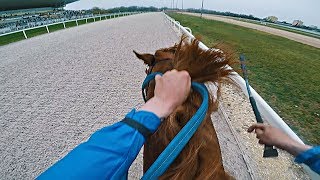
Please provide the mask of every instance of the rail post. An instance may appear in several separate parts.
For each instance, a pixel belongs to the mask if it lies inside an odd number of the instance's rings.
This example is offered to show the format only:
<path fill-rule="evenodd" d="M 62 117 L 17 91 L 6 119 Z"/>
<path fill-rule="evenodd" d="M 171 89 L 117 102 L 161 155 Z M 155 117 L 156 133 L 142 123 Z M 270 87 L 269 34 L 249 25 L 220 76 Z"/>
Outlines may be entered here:
<path fill-rule="evenodd" d="M 63 24 L 65 30 L 66 28 L 65 22 L 64 21 Z"/>
<path fill-rule="evenodd" d="M 25 32 L 25 30 L 23 30 L 23 33 L 26 40 L 28 38 Z"/>
<path fill-rule="evenodd" d="M 48 26 L 46 25 L 47 34 L 48 33 L 50 33 Z"/>
<path fill-rule="evenodd" d="M 78 21 L 76 19 L 76 24 L 78 27 Z"/>

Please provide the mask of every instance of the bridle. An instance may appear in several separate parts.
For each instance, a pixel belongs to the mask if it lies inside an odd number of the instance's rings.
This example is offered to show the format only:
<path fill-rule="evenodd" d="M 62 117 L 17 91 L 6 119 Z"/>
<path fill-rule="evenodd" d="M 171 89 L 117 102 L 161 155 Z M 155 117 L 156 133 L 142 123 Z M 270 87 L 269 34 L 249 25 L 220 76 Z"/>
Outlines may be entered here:
<path fill-rule="evenodd" d="M 171 58 L 168 58 L 164 59 L 158 61 L 154 61 L 151 65 L 150 64 L 146 70 L 146 74 L 148 75 L 151 74 L 154 67 L 155 66 L 160 63 L 167 62 L 168 61 L 172 61 L 172 59 Z"/>

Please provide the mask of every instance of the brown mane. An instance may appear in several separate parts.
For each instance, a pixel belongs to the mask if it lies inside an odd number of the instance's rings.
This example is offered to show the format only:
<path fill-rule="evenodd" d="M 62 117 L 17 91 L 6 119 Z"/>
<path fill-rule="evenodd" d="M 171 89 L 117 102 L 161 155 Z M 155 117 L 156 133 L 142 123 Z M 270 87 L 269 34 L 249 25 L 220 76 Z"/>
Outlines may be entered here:
<path fill-rule="evenodd" d="M 151 72 L 165 72 L 172 69 L 183 70 L 188 71 L 191 77 L 193 82 L 207 83 L 211 82 L 218 88 L 216 98 L 210 96 L 209 105 L 209 109 L 206 115 L 205 119 L 187 145 L 174 162 L 162 176 L 161 179 L 233 179 L 224 170 L 221 155 L 220 148 L 216 133 L 214 129 L 210 115 L 217 110 L 220 86 L 219 83 L 233 71 L 227 68 L 230 61 L 229 56 L 221 51 L 214 49 L 204 50 L 199 47 L 199 41 L 195 39 L 190 42 L 188 38 L 182 38 L 179 44 L 169 48 L 158 49 L 154 55 L 148 54 L 139 54 L 135 52 L 138 58 L 141 59 L 150 66 L 154 65 Z M 160 126 L 156 132 L 150 137 L 147 140 L 144 147 L 144 173 L 148 169 L 155 160 L 175 136 L 194 114 L 199 107 L 202 101 L 201 97 L 196 91 L 191 92 L 185 103 L 177 108 Z M 154 83 L 150 83 L 150 88 L 148 88 L 147 97 L 149 98 L 153 97 Z M 163 61 L 169 58 L 173 61 Z"/>

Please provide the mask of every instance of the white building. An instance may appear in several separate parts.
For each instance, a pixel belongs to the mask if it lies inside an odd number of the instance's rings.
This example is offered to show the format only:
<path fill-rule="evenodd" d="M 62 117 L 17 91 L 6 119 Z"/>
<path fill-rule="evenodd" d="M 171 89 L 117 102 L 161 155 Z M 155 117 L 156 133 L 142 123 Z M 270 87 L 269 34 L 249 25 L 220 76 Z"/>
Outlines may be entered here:
<path fill-rule="evenodd" d="M 304 23 L 300 20 L 294 20 L 292 24 L 292 26 L 302 26 L 303 24 Z"/>

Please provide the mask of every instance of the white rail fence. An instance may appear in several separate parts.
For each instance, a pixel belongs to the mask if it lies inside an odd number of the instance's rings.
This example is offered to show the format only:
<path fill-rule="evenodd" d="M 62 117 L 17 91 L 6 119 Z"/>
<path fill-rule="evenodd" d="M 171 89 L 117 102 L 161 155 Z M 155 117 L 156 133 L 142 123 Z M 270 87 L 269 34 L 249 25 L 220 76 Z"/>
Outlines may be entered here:
<path fill-rule="evenodd" d="M 84 18 L 75 19 L 71 20 L 58 22 L 44 25 L 32 27 L 33 28 L 28 28 L 11 32 L 3 34 L 0 34 L 0 37 L 21 32 L 22 32 L 26 40 L 28 38 L 28 34 L 27 31 L 40 28 L 46 28 L 47 33 L 50 33 L 50 28 L 48 27 L 55 25 L 59 25 L 59 24 L 63 25 L 63 29 L 65 29 L 67 28 L 66 24 L 71 22 L 75 22 L 77 27 L 78 25 L 79 27 L 79 21 L 84 21 L 85 19 L 85 24 L 89 23 L 88 22 L 88 20 L 93 20 L 94 23 L 98 17 L 99 21 L 109 19 L 118 17 L 122 16 L 126 16 L 136 14 L 143 13 L 141 12 L 123 12 L 119 13 L 107 14 L 95 16 Z"/>
<path fill-rule="evenodd" d="M 299 142 L 303 143 L 303 142 L 292 130 L 282 119 L 267 103 L 251 86 L 250 88 L 252 95 L 256 101 L 259 110 L 263 119 L 273 126 L 274 126 L 280 129 L 286 133 L 292 138 Z M 193 37 L 191 29 L 187 27 L 183 27 L 180 23 L 181 22 L 175 21 L 175 20 L 164 13 L 165 18 L 169 23 L 171 25 L 175 28 L 181 33 L 191 38 L 195 38 Z M 241 88 L 244 93 L 248 96 L 245 81 L 238 73 L 234 72 L 232 78 Z M 320 176 L 314 172 L 308 167 L 306 165 L 302 165 L 303 167 L 313 180 L 319 180 Z M 199 45 L 202 49 L 206 50 L 209 49 L 206 45 L 201 42 L 200 41 Z"/>

